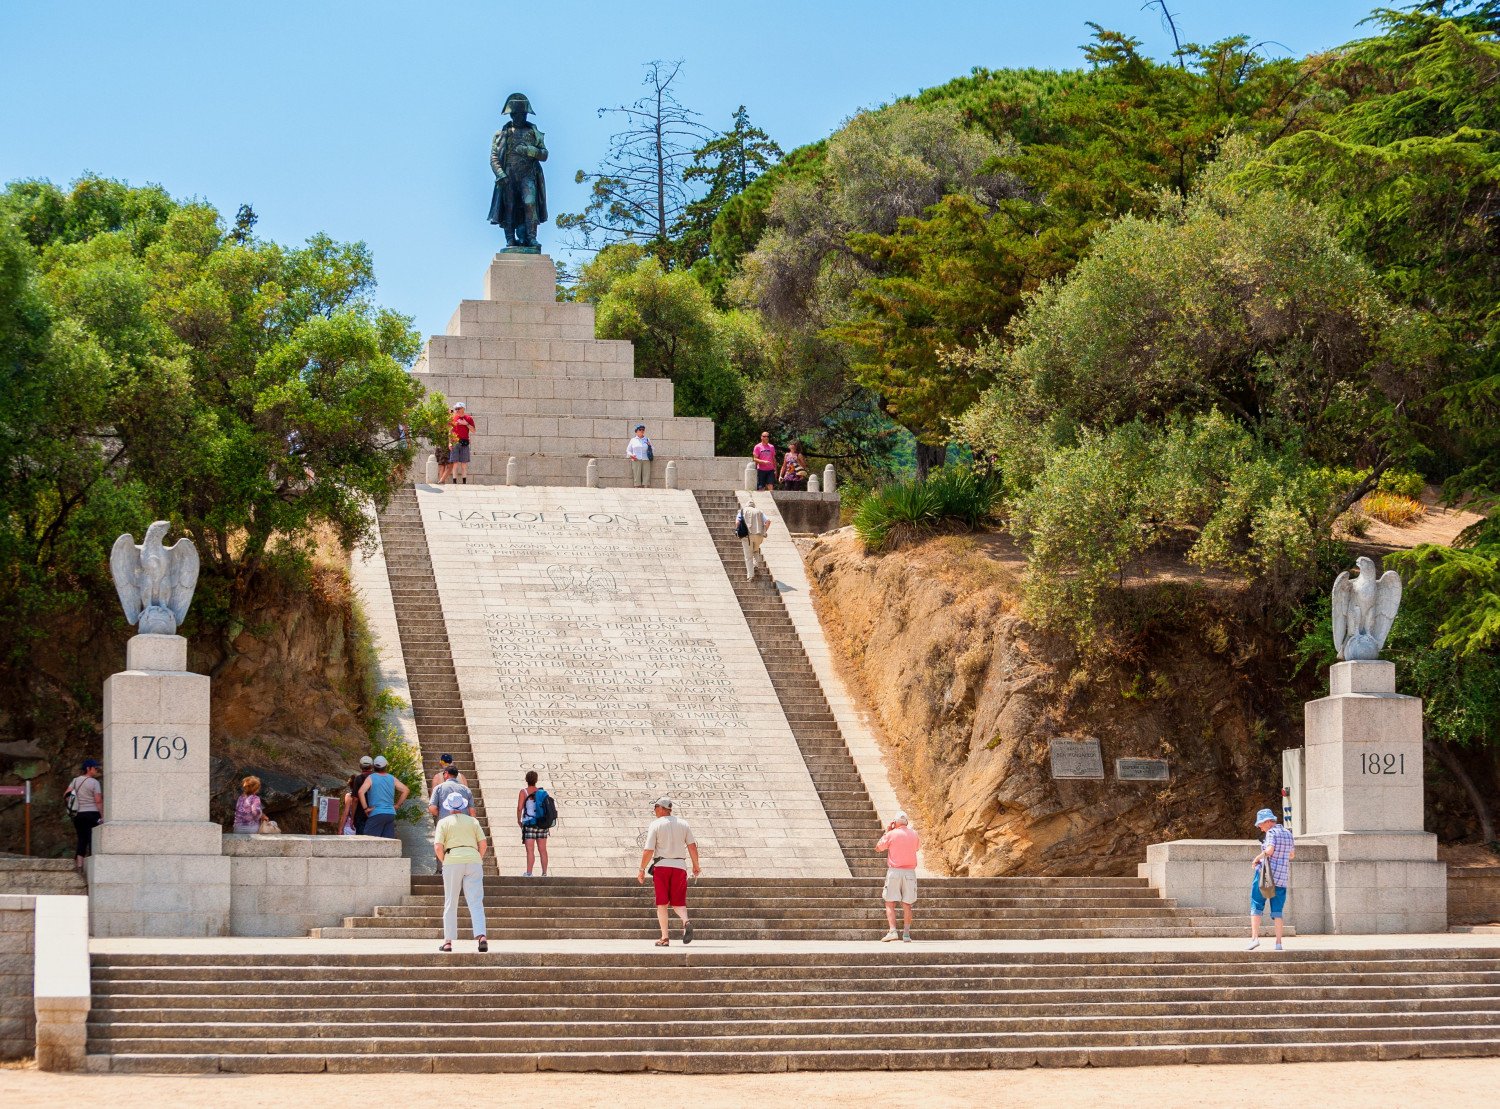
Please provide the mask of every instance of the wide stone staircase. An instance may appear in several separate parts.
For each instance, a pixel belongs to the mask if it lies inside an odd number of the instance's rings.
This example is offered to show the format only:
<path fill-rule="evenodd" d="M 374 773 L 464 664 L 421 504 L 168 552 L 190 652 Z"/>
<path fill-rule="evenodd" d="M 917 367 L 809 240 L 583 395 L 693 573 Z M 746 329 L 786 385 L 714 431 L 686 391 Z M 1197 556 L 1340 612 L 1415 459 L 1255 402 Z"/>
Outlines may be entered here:
<path fill-rule="evenodd" d="M 856 876 L 884 875 L 884 859 L 873 849 L 881 831 L 877 814 L 773 579 L 763 572 L 746 582 L 742 549 L 734 524 L 739 502 L 733 492 L 696 490 L 694 494 L 758 648 L 851 873 Z"/>
<path fill-rule="evenodd" d="M 467 723 L 415 488 L 408 484 L 398 488 L 385 511 L 377 516 L 391 590 L 425 772 L 430 775 L 441 753 L 451 754 L 466 778 L 480 821 L 488 827 L 481 785 L 477 776 Z M 493 868 L 493 858 L 486 865 Z"/>
<path fill-rule="evenodd" d="M 93 1069 L 127 1072 L 373 1072 L 661 1071 L 701 1073 L 1359 1060 L 1500 1055 L 1500 956 L 1482 949 L 1358 952 L 1182 952 L 966 953 L 888 947 L 863 953 L 716 954 L 695 948 L 625 955 L 540 953 L 516 960 L 470 953 L 435 961 L 368 954 L 96 954 L 88 1044 Z"/>
<path fill-rule="evenodd" d="M 1178 907 L 1152 890 L 1142 878 L 1018 878 L 930 879 L 921 883 L 913 935 L 922 941 L 1011 940 L 1124 937 L 1241 936 L 1245 919 Z M 689 900 L 698 940 L 875 940 L 886 930 L 880 879 L 768 879 L 706 879 L 692 883 Z M 658 935 L 649 885 L 643 889 L 630 876 L 618 879 L 489 877 L 484 890 L 489 940 L 653 939 Z M 413 894 L 403 904 L 377 907 L 372 915 L 346 918 L 343 926 L 315 930 L 319 938 L 439 939 L 443 893 L 439 878 L 419 875 L 413 879 Z M 460 937 L 469 938 L 467 912 L 460 909 Z"/>

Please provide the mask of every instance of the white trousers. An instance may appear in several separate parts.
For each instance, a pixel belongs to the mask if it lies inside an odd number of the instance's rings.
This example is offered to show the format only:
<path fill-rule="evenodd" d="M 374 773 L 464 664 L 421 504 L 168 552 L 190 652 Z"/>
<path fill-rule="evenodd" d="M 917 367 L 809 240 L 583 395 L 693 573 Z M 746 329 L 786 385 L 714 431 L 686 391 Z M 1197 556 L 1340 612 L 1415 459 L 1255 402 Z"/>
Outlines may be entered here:
<path fill-rule="evenodd" d="M 468 909 L 473 932 L 476 937 L 487 933 L 483 902 L 483 862 L 457 863 L 445 862 L 443 867 L 444 899 L 443 919 L 444 939 L 450 943 L 457 939 L 458 921 L 458 901 L 461 888 Z"/>
<path fill-rule="evenodd" d="M 757 567 L 765 567 L 765 561 L 760 552 L 760 548 L 764 539 L 764 535 L 751 535 L 746 537 L 741 537 L 742 550 L 744 555 L 746 571 L 746 580 L 752 580 Z"/>

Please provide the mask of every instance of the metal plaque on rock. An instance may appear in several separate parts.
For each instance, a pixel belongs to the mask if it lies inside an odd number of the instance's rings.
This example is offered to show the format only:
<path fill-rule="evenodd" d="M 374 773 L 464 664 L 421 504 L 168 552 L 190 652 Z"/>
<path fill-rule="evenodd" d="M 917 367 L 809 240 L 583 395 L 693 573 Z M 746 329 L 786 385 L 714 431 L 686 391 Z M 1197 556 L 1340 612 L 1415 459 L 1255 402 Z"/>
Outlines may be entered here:
<path fill-rule="evenodd" d="M 1169 763 L 1166 759 L 1143 758 L 1117 758 L 1115 762 L 1116 778 L 1123 781 L 1170 781 Z"/>
<path fill-rule="evenodd" d="M 1054 739 L 1050 741 L 1051 772 L 1054 779 L 1101 779 L 1105 777 L 1100 744 L 1097 739 L 1072 740 Z"/>

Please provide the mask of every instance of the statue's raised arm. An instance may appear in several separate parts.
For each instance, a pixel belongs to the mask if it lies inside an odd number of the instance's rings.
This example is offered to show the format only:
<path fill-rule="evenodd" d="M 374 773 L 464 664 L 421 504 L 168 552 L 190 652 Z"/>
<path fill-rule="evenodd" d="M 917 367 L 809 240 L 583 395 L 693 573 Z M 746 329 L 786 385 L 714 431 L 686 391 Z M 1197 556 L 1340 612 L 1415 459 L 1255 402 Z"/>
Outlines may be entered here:
<path fill-rule="evenodd" d="M 162 540 L 171 526 L 167 521 L 156 521 L 149 526 L 142 544 L 136 545 L 132 534 L 123 534 L 117 538 L 110 556 L 111 571 L 127 622 L 136 626 L 140 634 L 174 634 L 185 619 L 195 588 L 200 566 L 199 556 L 192 541 L 184 537 L 170 547 L 163 547 Z"/>

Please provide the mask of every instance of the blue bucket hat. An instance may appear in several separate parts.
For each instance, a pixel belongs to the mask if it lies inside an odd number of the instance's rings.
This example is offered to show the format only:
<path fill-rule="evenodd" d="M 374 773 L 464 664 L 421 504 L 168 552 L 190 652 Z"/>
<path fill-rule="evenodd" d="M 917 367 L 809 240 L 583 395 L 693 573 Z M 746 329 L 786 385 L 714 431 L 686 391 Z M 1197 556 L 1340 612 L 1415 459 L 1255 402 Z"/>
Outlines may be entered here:
<path fill-rule="evenodd" d="M 1257 826 L 1266 821 L 1277 821 L 1278 817 L 1269 808 L 1262 808 L 1257 814 L 1254 821 L 1255 825 Z"/>

